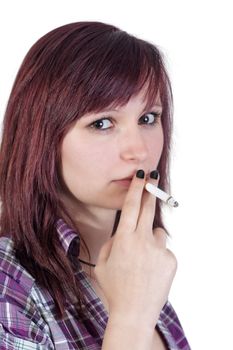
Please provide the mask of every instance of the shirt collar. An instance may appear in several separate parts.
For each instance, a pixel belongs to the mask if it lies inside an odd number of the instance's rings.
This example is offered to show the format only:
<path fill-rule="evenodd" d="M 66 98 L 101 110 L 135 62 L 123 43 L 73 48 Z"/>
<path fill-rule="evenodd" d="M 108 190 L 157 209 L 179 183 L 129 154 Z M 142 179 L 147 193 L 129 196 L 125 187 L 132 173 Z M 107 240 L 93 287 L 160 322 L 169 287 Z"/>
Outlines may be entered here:
<path fill-rule="evenodd" d="M 80 236 L 78 232 L 70 228 L 63 219 L 62 220 L 61 218 L 57 220 L 56 227 L 58 234 L 59 239 L 67 255 L 68 254 L 75 255 L 75 256 L 79 255 L 80 240 Z"/>

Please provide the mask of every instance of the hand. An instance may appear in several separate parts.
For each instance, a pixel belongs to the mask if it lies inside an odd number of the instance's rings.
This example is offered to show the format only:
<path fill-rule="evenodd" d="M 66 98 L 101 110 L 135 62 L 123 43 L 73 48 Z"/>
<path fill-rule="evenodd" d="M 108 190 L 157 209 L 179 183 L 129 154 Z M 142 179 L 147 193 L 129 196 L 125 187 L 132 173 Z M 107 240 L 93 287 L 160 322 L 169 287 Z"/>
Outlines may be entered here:
<path fill-rule="evenodd" d="M 143 318 L 149 324 L 154 327 L 162 308 L 166 302 L 176 270 L 177 264 L 176 259 L 172 252 L 166 248 L 166 233 L 164 229 L 160 228 L 152 229 L 156 205 L 156 197 L 144 190 L 146 180 L 138 178 L 135 175 L 131 183 L 122 208 L 121 216 L 116 233 L 101 249 L 94 272 L 95 276 L 99 283 L 108 302 L 109 308 L 109 315 L 113 314 L 122 317 L 126 316 L 133 319 Z M 151 183 L 157 186 L 159 180 L 149 179 Z"/>

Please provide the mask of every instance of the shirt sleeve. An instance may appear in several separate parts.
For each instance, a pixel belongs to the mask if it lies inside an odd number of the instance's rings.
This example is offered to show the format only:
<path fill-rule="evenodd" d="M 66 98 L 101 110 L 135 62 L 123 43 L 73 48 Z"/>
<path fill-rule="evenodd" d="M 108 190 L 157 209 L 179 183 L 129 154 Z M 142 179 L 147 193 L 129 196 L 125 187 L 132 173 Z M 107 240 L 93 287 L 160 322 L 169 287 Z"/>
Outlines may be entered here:
<path fill-rule="evenodd" d="M 50 335 L 49 328 L 39 313 L 35 304 L 30 296 L 13 278 L 1 271 L 0 272 L 0 346 L 0 350 L 51 350 L 55 349 Z"/>

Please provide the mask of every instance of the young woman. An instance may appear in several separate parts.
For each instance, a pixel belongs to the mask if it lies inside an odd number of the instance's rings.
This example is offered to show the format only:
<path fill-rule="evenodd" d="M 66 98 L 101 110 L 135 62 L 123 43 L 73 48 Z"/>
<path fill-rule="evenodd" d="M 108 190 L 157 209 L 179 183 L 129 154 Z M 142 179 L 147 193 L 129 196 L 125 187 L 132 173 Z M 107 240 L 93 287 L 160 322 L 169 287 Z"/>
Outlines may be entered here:
<path fill-rule="evenodd" d="M 58 349 L 115 350 L 190 349 L 177 315 L 168 300 L 169 293 L 176 270 L 176 258 L 166 247 L 167 232 L 162 219 L 162 202 L 145 190 L 145 183 L 149 182 L 169 192 L 169 156 L 172 126 L 172 94 L 169 80 L 160 51 L 150 43 L 135 37 L 109 24 L 88 21 L 68 24 L 51 31 L 34 44 L 26 56 L 16 78 L 5 113 L 0 155 L 0 194 L 1 198 L 0 237 L 0 349 Z"/>

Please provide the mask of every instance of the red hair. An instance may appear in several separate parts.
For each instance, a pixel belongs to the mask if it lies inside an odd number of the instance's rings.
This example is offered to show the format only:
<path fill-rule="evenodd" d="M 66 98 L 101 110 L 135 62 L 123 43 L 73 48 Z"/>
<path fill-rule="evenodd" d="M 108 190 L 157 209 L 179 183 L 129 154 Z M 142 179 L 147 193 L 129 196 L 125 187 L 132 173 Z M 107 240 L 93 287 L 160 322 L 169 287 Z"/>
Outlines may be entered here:
<path fill-rule="evenodd" d="M 58 191 L 63 185 L 60 172 L 61 158 L 60 151 L 63 137 L 78 118 L 87 113 L 100 111 L 104 108 L 125 105 L 133 95 L 138 93 L 147 85 L 146 100 L 148 106 L 154 102 L 159 92 L 163 110 L 161 119 L 164 135 L 164 148 L 157 168 L 160 174 L 160 187 L 169 192 L 169 160 L 172 124 L 172 93 L 170 83 L 163 60 L 162 54 L 156 46 L 109 24 L 89 21 L 73 23 L 54 29 L 38 40 L 28 52 L 19 70 L 10 95 L 4 119 L 0 156 L 0 195 L 1 203 L 0 234 L 13 237 L 18 259 L 43 287 L 47 288 L 54 298 L 60 317 L 63 313 L 66 290 L 77 296 L 81 306 L 82 298 L 78 282 L 74 277 L 73 268 L 58 239 L 56 225 L 58 218 L 63 218 L 73 229 L 78 230 L 60 199 Z M 162 202 L 158 200 L 153 227 L 162 227 L 167 231 L 163 223 L 161 209 Z M 118 210 L 113 232 L 116 230 L 120 215 Z M 80 234 L 81 242 L 85 243 Z"/>

